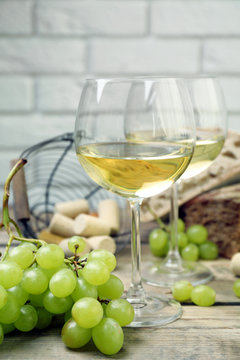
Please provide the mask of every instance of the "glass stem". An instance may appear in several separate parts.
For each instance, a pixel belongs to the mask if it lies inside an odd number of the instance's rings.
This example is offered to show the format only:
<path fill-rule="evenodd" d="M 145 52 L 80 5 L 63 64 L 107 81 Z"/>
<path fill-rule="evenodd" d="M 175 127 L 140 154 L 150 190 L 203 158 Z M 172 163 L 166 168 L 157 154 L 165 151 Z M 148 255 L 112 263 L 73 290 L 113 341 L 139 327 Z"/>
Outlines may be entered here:
<path fill-rule="evenodd" d="M 127 293 L 127 299 L 136 307 L 143 307 L 146 303 L 145 293 L 142 285 L 141 276 L 141 253 L 140 230 L 140 206 L 143 200 L 139 199 L 129 199 L 130 206 L 131 210 L 131 244 L 132 266 L 132 278 L 130 287 Z"/>
<path fill-rule="evenodd" d="M 170 239 L 169 250 L 166 258 L 164 262 L 164 265 L 172 269 L 172 270 L 181 271 L 182 269 L 182 260 L 179 252 L 178 243 L 178 185 L 178 181 L 172 185 L 171 190 L 171 198 L 170 219 L 170 230 L 171 228 Z"/>

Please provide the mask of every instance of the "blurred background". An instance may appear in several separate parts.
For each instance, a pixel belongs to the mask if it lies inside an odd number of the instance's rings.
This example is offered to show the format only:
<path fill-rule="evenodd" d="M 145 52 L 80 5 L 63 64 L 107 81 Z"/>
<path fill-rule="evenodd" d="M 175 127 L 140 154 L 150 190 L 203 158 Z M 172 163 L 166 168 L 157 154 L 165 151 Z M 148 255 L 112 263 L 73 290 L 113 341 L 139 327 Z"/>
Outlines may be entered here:
<path fill-rule="evenodd" d="M 138 75 L 144 74 L 153 75 L 191 75 L 208 74 L 220 76 L 229 114 L 229 128 L 240 130 L 240 0 L 66 0 L 0 0 L 0 161 L 1 165 L 0 180 L 1 188 L 9 171 L 9 161 L 19 155 L 23 149 L 40 141 L 67 131 L 73 131 L 76 110 L 81 92 L 83 78 L 91 76 Z"/>

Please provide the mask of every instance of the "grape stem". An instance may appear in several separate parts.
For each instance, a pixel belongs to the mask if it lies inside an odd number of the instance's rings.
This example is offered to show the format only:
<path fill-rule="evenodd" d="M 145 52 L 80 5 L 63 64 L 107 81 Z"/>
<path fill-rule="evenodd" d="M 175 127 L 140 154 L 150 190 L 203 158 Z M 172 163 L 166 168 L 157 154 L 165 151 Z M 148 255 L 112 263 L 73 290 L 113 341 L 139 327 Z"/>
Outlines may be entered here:
<path fill-rule="evenodd" d="M 151 214 L 154 218 L 155 221 L 157 222 L 161 229 L 166 230 L 164 231 L 170 232 L 169 227 L 161 220 L 150 206 L 149 204 L 145 204 L 145 205 L 147 209 Z"/>
<path fill-rule="evenodd" d="M 13 240 L 18 240 L 16 241 L 35 243 L 39 246 L 46 244 L 46 242 L 42 240 L 36 239 L 32 239 L 24 238 L 19 227 L 15 221 L 10 217 L 9 212 L 9 205 L 8 205 L 10 193 L 9 191 L 11 182 L 16 173 L 27 163 L 27 159 L 19 159 L 12 169 L 11 170 L 6 180 L 4 187 L 3 200 L 2 221 L 0 224 L 0 230 L 4 227 L 9 236 L 9 238 L 8 243 L 7 243 L 5 252 L 0 262 L 4 261 L 6 258 Z M 11 228 L 11 224 L 13 225 L 18 235 L 14 234 Z"/>

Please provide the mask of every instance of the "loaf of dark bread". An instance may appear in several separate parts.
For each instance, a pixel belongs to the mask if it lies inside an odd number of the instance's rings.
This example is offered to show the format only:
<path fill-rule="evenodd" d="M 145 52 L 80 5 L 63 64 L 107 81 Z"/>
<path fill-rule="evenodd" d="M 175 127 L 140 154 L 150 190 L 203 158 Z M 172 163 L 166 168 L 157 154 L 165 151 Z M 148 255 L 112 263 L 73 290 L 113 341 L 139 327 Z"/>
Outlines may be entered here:
<path fill-rule="evenodd" d="M 230 259 L 233 254 L 240 251 L 240 184 L 237 185 L 229 186 L 206 193 L 196 197 L 183 205 L 180 210 L 180 216 L 185 222 L 187 227 L 194 224 L 203 224 L 208 230 L 208 239 L 217 244 L 219 248 L 220 255 Z"/>

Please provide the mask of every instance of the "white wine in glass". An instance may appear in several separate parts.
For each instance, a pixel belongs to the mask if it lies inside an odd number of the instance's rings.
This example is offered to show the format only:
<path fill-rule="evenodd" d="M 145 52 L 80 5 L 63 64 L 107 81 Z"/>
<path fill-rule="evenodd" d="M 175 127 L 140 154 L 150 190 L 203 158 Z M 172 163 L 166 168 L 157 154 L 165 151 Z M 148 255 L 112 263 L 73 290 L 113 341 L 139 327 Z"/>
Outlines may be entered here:
<path fill-rule="evenodd" d="M 180 255 L 177 242 L 178 234 L 178 185 L 183 179 L 186 180 L 197 176 L 209 167 L 220 153 L 223 147 L 227 131 L 227 117 L 224 99 L 220 86 L 217 79 L 205 77 L 185 80 L 189 90 L 194 110 L 196 127 L 196 142 L 195 147 L 191 161 L 187 169 L 176 183 L 171 187 L 171 209 L 170 213 L 171 231 L 171 238 L 169 251 L 167 257 L 161 262 L 158 261 L 154 264 L 150 264 L 144 269 L 143 276 L 144 280 L 151 285 L 164 286 L 171 286 L 175 282 L 179 280 L 188 280 L 194 285 L 206 283 L 212 279 L 212 273 L 207 267 L 197 262 L 183 261 Z"/>
<path fill-rule="evenodd" d="M 135 311 L 135 318 L 130 326 L 137 327 L 165 325 L 181 316 L 181 305 L 159 294 L 146 294 L 143 288 L 141 278 L 141 248 L 139 227 L 140 219 L 140 206 L 143 199 L 158 194 L 171 186 L 182 174 L 190 162 L 194 147 L 195 139 L 195 128 L 193 112 L 189 94 L 183 81 L 179 79 L 162 79 L 133 78 L 129 79 L 96 79 L 86 81 L 80 100 L 75 127 L 75 143 L 78 160 L 88 175 L 100 186 L 129 200 L 131 212 L 132 279 L 130 288 L 126 294 L 126 298 L 133 304 Z M 137 141 L 130 135 L 139 132 Z"/>

